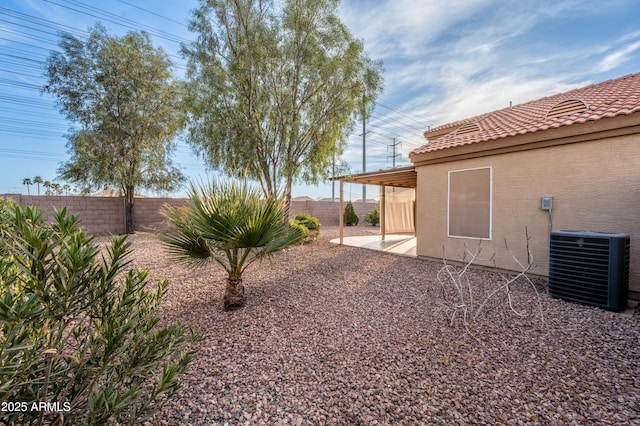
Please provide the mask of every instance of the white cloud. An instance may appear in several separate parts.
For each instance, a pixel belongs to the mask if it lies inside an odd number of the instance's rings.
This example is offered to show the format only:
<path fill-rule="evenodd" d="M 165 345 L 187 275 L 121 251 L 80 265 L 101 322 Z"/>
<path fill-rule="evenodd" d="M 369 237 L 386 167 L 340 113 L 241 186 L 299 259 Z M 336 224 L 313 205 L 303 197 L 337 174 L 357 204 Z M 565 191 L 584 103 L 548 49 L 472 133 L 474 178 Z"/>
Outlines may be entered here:
<path fill-rule="evenodd" d="M 481 82 L 473 82 L 450 88 L 439 107 L 437 115 L 433 117 L 438 125 L 471 117 L 488 112 L 508 107 L 511 103 L 515 105 L 537 99 L 546 96 L 570 90 L 588 84 L 584 82 L 570 84 L 561 82 L 554 78 L 547 78 L 531 79 L 523 75 L 513 74 Z"/>
<path fill-rule="evenodd" d="M 633 42 L 626 45 L 609 54 L 602 59 L 599 64 L 598 69 L 600 72 L 604 72 L 609 71 L 630 60 L 631 54 L 640 49 L 640 40 L 637 41 Z"/>
<path fill-rule="evenodd" d="M 469 18 L 478 10 L 497 0 L 442 0 L 426 1 L 404 0 L 389 0 L 381 2 L 377 2 L 372 8 L 367 2 L 366 7 L 357 2 L 341 5 L 341 16 L 346 25 L 355 33 L 356 37 L 364 39 L 366 48 L 373 57 L 422 56 L 429 42 L 440 36 L 444 31 Z"/>

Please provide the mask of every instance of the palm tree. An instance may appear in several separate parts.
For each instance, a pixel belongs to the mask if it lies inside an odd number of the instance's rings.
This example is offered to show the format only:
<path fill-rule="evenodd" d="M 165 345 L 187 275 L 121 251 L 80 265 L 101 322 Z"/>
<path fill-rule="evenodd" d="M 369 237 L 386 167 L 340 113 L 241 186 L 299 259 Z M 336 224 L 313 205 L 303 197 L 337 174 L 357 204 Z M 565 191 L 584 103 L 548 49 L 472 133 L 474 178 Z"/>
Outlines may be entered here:
<path fill-rule="evenodd" d="M 45 195 L 51 195 L 52 193 L 51 189 L 52 185 L 50 181 L 46 180 L 45 182 L 44 180 L 43 186 L 46 188 Z"/>
<path fill-rule="evenodd" d="M 39 197 L 40 195 L 40 184 L 43 183 L 43 180 L 41 176 L 35 176 L 33 180 L 33 183 L 37 184 L 38 194 Z"/>
<path fill-rule="evenodd" d="M 33 183 L 30 178 L 24 178 L 22 183 L 24 184 L 22 185 L 26 185 L 28 193 L 29 196 L 30 194 L 29 186 L 33 184 Z"/>
<path fill-rule="evenodd" d="M 52 191 L 55 195 L 60 195 L 64 192 L 60 183 L 51 183 L 51 187 Z"/>
<path fill-rule="evenodd" d="M 302 233 L 288 225 L 288 213 L 281 197 L 269 197 L 261 201 L 259 190 L 245 183 L 229 182 L 215 182 L 211 185 L 195 187 L 192 183 L 190 193 L 191 206 L 184 208 L 167 207 L 163 213 L 172 225 L 170 230 L 159 237 L 170 254 L 178 260 L 194 265 L 201 265 L 211 260 L 225 269 L 227 276 L 224 297 L 224 309 L 228 310 L 240 307 L 244 304 L 244 288 L 242 280 L 243 273 L 249 265 L 270 255 L 275 252 L 298 242 L 302 239 Z"/>

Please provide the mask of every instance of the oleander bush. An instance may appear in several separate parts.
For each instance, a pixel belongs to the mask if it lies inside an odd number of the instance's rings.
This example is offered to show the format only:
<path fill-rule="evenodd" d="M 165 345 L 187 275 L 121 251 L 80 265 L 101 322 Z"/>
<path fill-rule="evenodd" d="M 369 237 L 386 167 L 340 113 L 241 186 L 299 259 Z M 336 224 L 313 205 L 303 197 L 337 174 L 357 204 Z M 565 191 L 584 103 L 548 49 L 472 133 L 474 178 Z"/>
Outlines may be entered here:
<path fill-rule="evenodd" d="M 8 238 L 6 238 L 7 234 L 10 228 L 11 220 L 16 203 L 12 199 L 8 198 L 0 197 L 0 259 L 8 256 L 7 250 Z"/>
<path fill-rule="evenodd" d="M 115 238 L 103 250 L 80 226 L 78 217 L 67 213 L 66 208 L 55 212 L 53 223 L 47 225 L 38 209 L 13 206 L 10 210 L 2 208 L 2 233 L 0 244 L 5 253 L 0 259 L 0 403 L 12 410 L 1 413 L 6 424 L 102 425 L 108 422 L 136 424 L 150 417 L 180 386 L 180 377 L 187 369 L 201 336 L 180 325 L 160 326 L 156 311 L 167 290 L 167 280 L 152 286 L 148 281 L 148 271 L 131 268 L 128 258 L 132 248 L 125 237 Z M 49 410 L 41 409 L 39 404 L 48 404 Z"/>

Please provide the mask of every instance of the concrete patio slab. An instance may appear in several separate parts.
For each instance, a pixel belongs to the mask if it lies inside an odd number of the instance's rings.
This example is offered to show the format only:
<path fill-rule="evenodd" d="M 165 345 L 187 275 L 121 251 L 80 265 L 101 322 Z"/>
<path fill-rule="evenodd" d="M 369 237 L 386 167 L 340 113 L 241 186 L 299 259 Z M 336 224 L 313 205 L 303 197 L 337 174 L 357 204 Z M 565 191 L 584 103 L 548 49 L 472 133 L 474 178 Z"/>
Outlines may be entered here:
<path fill-rule="evenodd" d="M 412 234 L 386 234 L 384 241 L 379 234 L 377 235 L 353 236 L 343 237 L 343 244 L 349 246 L 381 251 L 407 256 L 416 257 L 416 237 Z M 340 238 L 330 240 L 331 243 L 340 244 Z"/>

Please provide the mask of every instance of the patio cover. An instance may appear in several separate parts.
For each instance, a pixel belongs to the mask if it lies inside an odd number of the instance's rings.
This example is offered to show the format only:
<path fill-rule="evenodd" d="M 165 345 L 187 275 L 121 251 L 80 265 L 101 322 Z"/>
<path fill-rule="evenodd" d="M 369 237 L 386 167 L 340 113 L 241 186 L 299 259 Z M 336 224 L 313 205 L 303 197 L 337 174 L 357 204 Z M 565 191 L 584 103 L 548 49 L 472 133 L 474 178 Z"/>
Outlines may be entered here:
<path fill-rule="evenodd" d="M 396 231 L 398 227 L 402 227 L 415 233 L 415 223 L 404 223 L 406 222 L 414 222 L 413 200 L 410 207 L 405 201 L 405 206 L 404 210 L 410 209 L 407 214 L 396 215 L 395 219 L 401 220 L 403 224 L 397 224 L 393 217 L 389 217 L 389 222 L 386 217 L 386 187 L 403 188 L 413 189 L 415 198 L 415 189 L 417 185 L 417 176 L 414 166 L 399 168 L 374 172 L 369 172 L 353 175 L 343 176 L 332 178 L 332 180 L 340 180 L 340 244 L 343 244 L 343 226 L 344 196 L 343 187 L 345 182 L 372 185 L 377 185 L 381 187 L 380 196 L 380 212 L 381 236 L 384 241 L 386 230 L 386 224 L 393 223 L 392 228 Z M 406 201 L 407 197 L 401 197 Z M 408 221 L 407 217 L 412 218 Z M 396 197 L 393 197 L 394 202 Z"/>
<path fill-rule="evenodd" d="M 342 182 L 363 184 L 385 186 L 409 188 L 416 188 L 417 184 L 417 175 L 414 166 L 364 173 L 353 175 L 342 176 L 333 178 L 331 180 L 338 180 Z"/>

